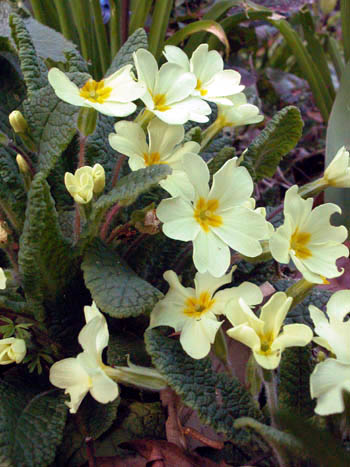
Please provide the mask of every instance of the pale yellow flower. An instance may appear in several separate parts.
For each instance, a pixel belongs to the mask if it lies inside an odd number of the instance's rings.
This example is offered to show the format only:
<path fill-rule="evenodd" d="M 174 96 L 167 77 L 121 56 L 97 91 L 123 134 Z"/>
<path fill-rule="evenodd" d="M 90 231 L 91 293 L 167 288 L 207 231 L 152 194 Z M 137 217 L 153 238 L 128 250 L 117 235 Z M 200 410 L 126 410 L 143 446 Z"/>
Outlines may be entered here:
<path fill-rule="evenodd" d="M 313 334 L 311 330 L 308 326 L 301 324 L 291 324 L 283 326 L 284 321 L 292 302 L 292 298 L 287 296 L 284 292 L 276 292 L 262 308 L 259 319 L 243 299 L 239 299 L 239 307 L 234 308 L 227 316 L 229 320 L 234 326 L 226 332 L 230 337 L 242 343 L 251 348 L 255 359 L 260 366 L 266 369 L 271 370 L 277 368 L 280 362 L 282 353 L 285 348 L 295 346 L 305 346 L 311 341 Z"/>
<path fill-rule="evenodd" d="M 48 79 L 57 96 L 64 101 L 73 105 L 93 108 L 99 112 L 106 115 L 124 117 L 129 115 L 136 110 L 136 106 L 132 101 L 138 99 L 146 92 L 145 84 L 136 82 L 131 73 L 132 65 L 126 65 L 108 77 L 97 82 L 91 78 L 80 88 L 72 82 L 66 74 L 56 68 L 51 68 L 48 74 Z"/>
<path fill-rule="evenodd" d="M 230 100 L 231 104 L 230 106 L 226 105 L 218 105 L 218 115 L 217 119 L 220 124 L 222 128 L 227 127 L 236 127 L 249 124 L 259 123 L 264 119 L 263 115 L 259 114 L 259 108 L 252 104 L 247 103 L 247 99 L 244 93 L 239 93 L 234 95 L 226 98 Z"/>
<path fill-rule="evenodd" d="M 306 280 L 313 283 L 324 283 L 325 278 L 333 278 L 341 275 L 343 270 L 339 271 L 336 265 L 336 260 L 341 257 L 350 255 L 348 249 L 343 243 L 347 237 L 347 229 L 343 226 L 335 227 L 330 224 L 330 216 L 336 212 L 342 212 L 336 204 L 327 203 L 312 209 L 313 199 L 309 198 L 305 200 L 298 195 L 298 188 L 295 184 L 286 193 L 284 204 L 284 224 L 277 229 L 270 239 L 270 249 L 273 257 L 280 263 L 288 263 L 291 258 L 297 268 L 303 275 Z"/>
<path fill-rule="evenodd" d="M 26 354 L 26 345 L 25 340 L 12 337 L 4 339 L 0 339 L 0 365 L 5 365 L 13 363 L 20 363 L 24 358 Z"/>
<path fill-rule="evenodd" d="M 341 188 L 350 188 L 350 174 L 349 153 L 343 145 L 337 152 L 335 156 L 326 169 L 324 173 L 323 180 L 330 186 Z"/>
<path fill-rule="evenodd" d="M 105 173 L 103 167 L 99 164 L 95 164 L 94 167 L 84 166 L 76 170 L 74 176 L 71 172 L 66 172 L 64 181 L 67 189 L 76 202 L 80 204 L 86 204 L 90 202 L 94 193 L 98 194 L 104 189 L 105 181 Z"/>

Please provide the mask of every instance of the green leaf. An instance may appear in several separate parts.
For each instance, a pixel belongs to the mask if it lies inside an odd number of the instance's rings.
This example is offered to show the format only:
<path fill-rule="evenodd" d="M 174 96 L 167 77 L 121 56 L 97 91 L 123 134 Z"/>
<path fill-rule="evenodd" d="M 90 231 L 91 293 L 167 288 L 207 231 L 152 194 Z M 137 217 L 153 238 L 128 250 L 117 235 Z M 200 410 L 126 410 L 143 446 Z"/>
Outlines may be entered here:
<path fill-rule="evenodd" d="M 232 147 L 228 147 L 226 146 L 220 150 L 217 155 L 214 156 L 212 160 L 208 163 L 208 166 L 211 177 L 229 160 L 235 157 L 236 153 L 235 149 Z"/>
<path fill-rule="evenodd" d="M 109 365 L 114 366 L 127 366 L 128 356 L 130 357 L 132 363 L 143 366 L 150 366 L 150 358 L 146 351 L 144 340 L 138 336 L 122 328 L 119 332 L 111 331 L 110 329 L 110 337 L 107 352 L 107 360 Z"/>
<path fill-rule="evenodd" d="M 29 33 L 26 28 L 22 19 L 19 15 L 14 13 L 10 15 L 10 25 L 12 33 L 12 36 L 16 44 L 18 50 L 21 67 L 29 95 L 35 91 L 39 90 L 47 84 L 47 75 L 46 77 L 47 70 L 44 64 L 38 57 L 33 43 Z"/>
<path fill-rule="evenodd" d="M 194 360 L 185 353 L 178 341 L 163 336 L 159 330 L 150 329 L 145 334 L 146 349 L 151 356 L 153 363 L 168 383 L 181 397 L 185 404 L 197 411 L 202 422 L 211 426 L 218 432 L 222 433 L 235 444 L 244 443 L 248 441 L 246 433 L 234 430 L 234 419 L 244 416 L 250 416 L 262 421 L 262 415 L 255 402 L 247 391 L 236 378 L 230 377 L 226 374 L 213 371 L 209 357 L 198 360 Z"/>
<path fill-rule="evenodd" d="M 56 390 L 37 394 L 30 390 L 28 385 L 7 383 L 3 379 L 0 383 L 0 456 L 11 462 L 14 466 L 37 467 L 46 467 L 54 461 L 56 449 L 61 442 L 67 414 L 67 408 Z"/>
<path fill-rule="evenodd" d="M 38 173 L 33 180 L 28 195 L 28 201 L 23 232 L 20 239 L 19 264 L 23 287 L 27 299 L 32 306 L 33 314 L 40 320 L 44 319 L 42 304 L 45 300 L 54 301 L 57 296 L 74 273 L 71 247 L 68 241 L 64 238 L 59 225 L 54 201 L 51 196 L 49 187 L 42 173 Z"/>
<path fill-rule="evenodd" d="M 315 403 L 311 400 L 310 391 L 310 375 L 313 369 L 312 360 L 312 354 L 309 346 L 286 348 L 282 355 L 282 360 L 279 369 L 279 373 L 280 377 L 278 389 L 280 408 L 293 411 L 293 413 L 309 417 L 313 416 Z"/>
<path fill-rule="evenodd" d="M 68 63 L 68 71 L 73 73 L 75 72 L 88 73 L 88 67 L 86 62 L 82 56 L 80 55 L 79 51 L 75 49 L 72 49 L 64 53 Z"/>
<path fill-rule="evenodd" d="M 287 106 L 277 113 L 270 121 L 265 128 L 254 140 L 248 147 L 244 155 L 244 161 L 242 165 L 247 167 L 255 181 L 261 180 L 266 177 L 272 177 L 281 160 L 287 153 L 293 149 L 301 137 L 302 133 L 303 122 L 300 115 L 300 111 L 295 106 Z"/>
<path fill-rule="evenodd" d="M 23 105 L 23 112 L 24 116 L 28 122 L 33 140 L 38 145 L 39 159 L 39 169 L 47 176 L 54 167 L 59 157 L 69 144 L 76 132 L 76 118 L 78 114 L 79 108 L 66 103 L 60 100 L 56 95 L 50 85 L 46 85 L 39 90 L 33 92 Z M 77 82 L 86 80 L 86 75 L 81 73 L 72 73 L 68 75 L 72 80 Z"/>
<path fill-rule="evenodd" d="M 327 167 L 331 162 L 340 148 L 344 145 L 350 147 L 350 136 L 349 127 L 350 111 L 348 104 L 350 97 L 350 62 L 346 65 L 342 75 L 340 84 L 332 109 L 327 129 L 326 146 L 326 155 L 325 166 Z M 325 200 L 336 204 L 341 207 L 342 213 L 333 217 L 334 223 L 338 225 L 342 224 L 350 229 L 350 203 L 347 188 L 327 188 L 325 192 Z"/>
<path fill-rule="evenodd" d="M 84 274 L 85 283 L 98 307 L 104 312 L 115 318 L 135 317 L 143 313 L 154 305 L 162 296 L 161 292 L 145 281 L 136 275 L 123 259 L 115 252 L 104 245 L 100 241 L 96 240 L 88 249 L 84 256 L 82 267 Z"/>
<path fill-rule="evenodd" d="M 101 404 L 91 397 L 90 396 L 85 398 L 79 410 L 80 420 L 83 425 L 83 430 L 86 436 L 91 437 L 96 440 L 111 427 L 117 416 L 117 410 L 120 402 L 119 398 L 107 404 Z"/>
<path fill-rule="evenodd" d="M 93 206 L 90 218 L 90 234 L 95 235 L 99 227 L 102 220 L 108 209 L 118 202 L 123 204 L 124 207 L 131 204 L 137 199 L 139 195 L 148 190 L 171 173 L 171 168 L 167 165 L 153 165 L 130 173 L 130 174 L 122 178 L 110 192 L 100 197 Z"/>
<path fill-rule="evenodd" d="M 114 58 L 111 64 L 106 73 L 106 77 L 110 75 L 122 67 L 129 64 L 134 64 L 132 56 L 134 52 L 135 52 L 140 48 L 148 49 L 148 44 L 147 35 L 143 28 L 139 28 L 131 35 L 118 52 Z"/>
<path fill-rule="evenodd" d="M 164 439 L 165 414 L 159 402 L 148 403 L 132 402 L 127 408 L 123 407 L 125 415 L 121 423 L 118 416 L 118 423 L 115 429 L 110 431 L 108 435 L 95 443 L 96 453 L 97 456 L 112 456 L 117 454 L 119 444 L 136 439 Z"/>

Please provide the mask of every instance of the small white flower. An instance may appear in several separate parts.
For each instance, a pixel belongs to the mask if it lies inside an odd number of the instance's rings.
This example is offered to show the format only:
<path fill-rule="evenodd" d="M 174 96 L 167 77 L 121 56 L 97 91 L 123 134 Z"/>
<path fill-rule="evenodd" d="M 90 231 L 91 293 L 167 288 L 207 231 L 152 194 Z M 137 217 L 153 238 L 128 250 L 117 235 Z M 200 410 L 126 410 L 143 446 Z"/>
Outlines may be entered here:
<path fill-rule="evenodd" d="M 298 188 L 295 184 L 286 193 L 284 205 L 284 224 L 277 229 L 270 239 L 270 247 L 273 258 L 282 263 L 288 263 L 291 258 L 297 269 L 303 274 L 306 280 L 313 283 L 324 283 L 325 278 L 333 278 L 341 275 L 343 270 L 339 271 L 336 265 L 336 260 L 341 257 L 350 255 L 348 249 L 343 243 L 347 237 L 347 229 L 343 226 L 335 227 L 330 224 L 330 216 L 336 212 L 342 212 L 336 204 L 327 203 L 312 209 L 313 199 L 309 198 L 305 200 L 298 195 Z"/>
<path fill-rule="evenodd" d="M 151 53 L 144 49 L 138 49 L 133 55 L 139 81 L 145 83 L 147 91 L 141 98 L 147 109 L 152 112 L 161 120 L 169 124 L 183 124 L 190 120 L 204 123 L 208 121 L 207 115 L 211 113 L 209 105 L 200 98 L 191 96 L 196 86 L 196 79 L 193 74 L 185 71 L 178 65 L 171 63 L 164 63 L 159 70 L 156 60 Z"/>
<path fill-rule="evenodd" d="M 350 188 L 350 172 L 349 157 L 349 153 L 343 145 L 337 153 L 329 165 L 326 169 L 324 173 L 323 180 L 330 186 L 342 188 Z"/>
<path fill-rule="evenodd" d="M 309 305 L 310 316 L 315 326 L 315 333 L 320 337 L 314 337 L 314 341 L 331 352 L 336 355 L 337 359 L 350 364 L 350 321 L 344 321 L 350 311 L 350 290 L 339 290 L 331 296 L 327 304 L 327 311 L 328 319 L 325 313 L 313 305 Z"/>
<path fill-rule="evenodd" d="M 160 300 L 151 313 L 150 329 L 159 326 L 170 326 L 174 328 L 176 332 L 181 332 L 180 342 L 185 352 L 193 358 L 198 359 L 205 357 L 209 353 L 211 345 L 214 341 L 217 332 L 222 323 L 218 321 L 216 316 L 223 313 L 227 301 L 231 299 L 236 299 L 238 295 L 237 288 L 230 289 L 226 289 L 222 291 L 216 292 L 222 285 L 230 283 L 232 276 L 232 271 L 228 274 L 217 279 L 208 273 L 202 274 L 197 272 L 194 280 L 195 284 L 195 288 L 185 287 L 181 285 L 177 276 L 174 271 L 166 271 L 163 277 L 170 284 L 170 289 L 162 300 Z M 241 291 L 245 297 L 247 291 L 243 289 Z"/>
<path fill-rule="evenodd" d="M 230 247 L 250 258 L 257 256 L 263 251 L 259 241 L 269 236 L 267 223 L 264 217 L 243 205 L 250 198 L 253 191 L 253 182 L 246 168 L 237 166 L 237 157 L 227 161 L 221 169 L 214 175 L 211 190 L 209 186 L 209 171 L 207 165 L 200 156 L 185 154 L 184 159 L 184 169 L 193 187 L 195 195 L 191 201 L 184 196 L 162 200 L 157 209 L 157 216 L 164 223 L 163 232 L 170 238 L 185 241 L 193 241 L 193 259 L 196 269 L 202 273 L 207 271 L 215 277 L 221 277 L 229 267 L 231 259 Z"/>
<path fill-rule="evenodd" d="M 5 365 L 10 364 L 14 362 L 18 364 L 23 360 L 26 354 L 26 345 L 25 340 L 12 337 L 4 339 L 0 339 L 0 365 Z"/>
<path fill-rule="evenodd" d="M 226 332 L 230 337 L 250 347 L 258 364 L 264 368 L 271 370 L 277 368 L 280 362 L 282 353 L 285 348 L 293 346 L 306 346 L 311 340 L 313 335 L 311 330 L 308 326 L 301 324 L 291 324 L 283 326 L 282 332 L 280 332 L 285 318 L 292 303 L 292 298 L 281 292 L 276 292 L 261 309 L 260 318 L 257 317 L 243 299 L 239 299 L 240 307 L 236 307 L 230 313 L 225 315 L 234 326 Z"/>
<path fill-rule="evenodd" d="M 189 198 L 193 195 L 193 190 L 186 174 L 183 169 L 183 156 L 187 153 L 198 153 L 200 146 L 198 143 L 190 141 L 181 145 L 184 138 L 184 129 L 182 125 L 169 125 L 154 117 L 148 125 L 148 138 L 149 142 L 147 143 L 145 134 L 140 125 L 134 122 L 122 121 L 115 124 L 115 133 L 109 134 L 109 142 L 112 148 L 129 157 L 129 165 L 131 170 L 135 170 L 156 164 L 168 164 L 172 169 L 172 174 L 162 181 L 159 184 L 173 196 L 177 195 L 181 192 L 185 192 Z"/>
<path fill-rule="evenodd" d="M 132 65 L 126 65 L 108 77 L 98 82 L 90 78 L 80 89 L 63 72 L 56 68 L 51 68 L 48 74 L 48 79 L 57 96 L 64 101 L 73 105 L 93 108 L 104 115 L 124 117 L 129 115 L 136 110 L 136 105 L 132 102 L 142 96 L 146 90 L 144 84 L 136 82 L 131 73 Z"/>
<path fill-rule="evenodd" d="M 102 352 L 108 343 L 109 335 L 107 324 L 104 317 L 94 304 L 90 307 L 85 307 L 84 311 L 87 323 L 80 332 L 78 339 L 84 351 L 75 358 L 67 358 L 55 363 L 50 369 L 50 382 L 54 385 L 60 388 L 65 389 L 65 393 L 70 395 L 71 400 L 65 404 L 69 407 L 71 413 L 76 413 L 85 395 L 89 392 L 95 400 L 104 404 L 115 400 L 119 394 L 119 389 L 117 383 L 112 380 L 109 376 L 113 376 L 115 370 L 105 365 L 102 360 Z"/>
<path fill-rule="evenodd" d="M 230 106 L 226 105 L 218 105 L 218 115 L 217 120 L 219 121 L 222 128 L 227 127 L 236 127 L 249 124 L 259 123 L 264 119 L 263 115 L 259 114 L 259 108 L 252 104 L 247 103 L 247 99 L 244 93 L 240 93 L 226 98 L 230 100 L 231 104 Z"/>
<path fill-rule="evenodd" d="M 241 92 L 245 87 L 239 84 L 242 76 L 236 71 L 232 70 L 224 70 L 224 63 L 222 58 L 216 50 L 208 51 L 208 44 L 201 44 L 193 53 L 190 60 L 187 56 L 180 48 L 173 46 L 165 46 L 164 54 L 168 62 L 176 64 L 181 67 L 186 71 L 192 72 L 195 76 L 197 81 L 192 95 L 199 96 L 205 100 L 218 104 L 232 106 L 231 100 L 226 97 Z"/>

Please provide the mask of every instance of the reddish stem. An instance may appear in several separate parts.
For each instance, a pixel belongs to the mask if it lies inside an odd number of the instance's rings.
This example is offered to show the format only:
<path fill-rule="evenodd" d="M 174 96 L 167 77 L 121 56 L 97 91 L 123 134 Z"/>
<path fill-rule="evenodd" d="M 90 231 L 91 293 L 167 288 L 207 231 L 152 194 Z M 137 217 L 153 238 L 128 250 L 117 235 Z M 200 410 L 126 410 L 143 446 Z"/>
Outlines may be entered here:
<path fill-rule="evenodd" d="M 269 214 L 266 218 L 267 221 L 270 221 L 272 219 L 278 214 L 282 211 L 284 206 L 283 203 L 282 204 Z"/>
<path fill-rule="evenodd" d="M 74 230 L 74 234 L 75 242 L 77 242 L 79 238 L 80 234 L 81 223 L 80 220 L 80 213 L 78 205 L 76 203 L 75 208 L 75 215 Z"/>
<path fill-rule="evenodd" d="M 105 241 L 108 231 L 108 229 L 114 217 L 118 212 L 121 207 L 117 202 L 111 209 L 107 215 L 104 223 L 101 228 L 100 232 L 100 236 L 103 241 Z"/>
<path fill-rule="evenodd" d="M 116 164 L 112 181 L 112 187 L 114 187 L 118 180 L 121 168 L 123 163 L 126 158 L 126 156 L 125 155 L 121 155 L 118 160 Z"/>
<path fill-rule="evenodd" d="M 80 144 L 79 151 L 78 168 L 83 167 L 85 164 L 85 149 L 87 138 L 87 136 L 80 134 L 79 143 Z"/>

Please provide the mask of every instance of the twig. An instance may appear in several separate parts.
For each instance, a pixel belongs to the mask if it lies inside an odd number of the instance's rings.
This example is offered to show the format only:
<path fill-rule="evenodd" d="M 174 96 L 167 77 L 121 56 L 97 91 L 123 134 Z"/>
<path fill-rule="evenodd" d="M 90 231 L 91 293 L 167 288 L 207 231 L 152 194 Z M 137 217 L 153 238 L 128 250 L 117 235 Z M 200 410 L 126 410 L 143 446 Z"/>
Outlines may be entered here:
<path fill-rule="evenodd" d="M 188 436 L 190 436 L 194 439 L 198 440 L 199 441 L 203 444 L 214 449 L 216 449 L 220 450 L 224 448 L 224 443 L 220 441 L 215 441 L 208 438 L 193 428 L 189 427 L 185 427 L 187 428 L 183 428 L 183 433 Z"/>

